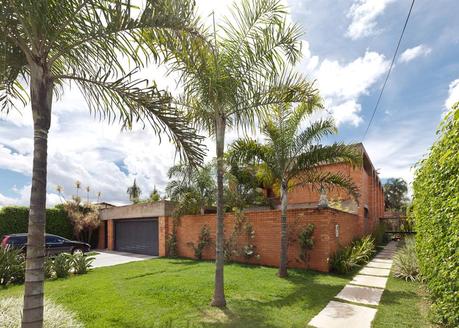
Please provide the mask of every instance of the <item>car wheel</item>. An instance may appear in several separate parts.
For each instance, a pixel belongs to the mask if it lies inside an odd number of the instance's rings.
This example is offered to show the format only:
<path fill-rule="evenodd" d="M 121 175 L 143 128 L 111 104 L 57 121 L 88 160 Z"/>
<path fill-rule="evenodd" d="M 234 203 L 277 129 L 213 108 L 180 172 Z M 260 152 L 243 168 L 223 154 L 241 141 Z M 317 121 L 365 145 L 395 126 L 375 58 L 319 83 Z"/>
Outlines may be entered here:
<path fill-rule="evenodd" d="M 83 255 L 84 253 L 82 249 L 78 248 L 74 248 L 72 251 L 72 254 L 77 255 L 75 254 L 81 255 L 79 254 Z"/>

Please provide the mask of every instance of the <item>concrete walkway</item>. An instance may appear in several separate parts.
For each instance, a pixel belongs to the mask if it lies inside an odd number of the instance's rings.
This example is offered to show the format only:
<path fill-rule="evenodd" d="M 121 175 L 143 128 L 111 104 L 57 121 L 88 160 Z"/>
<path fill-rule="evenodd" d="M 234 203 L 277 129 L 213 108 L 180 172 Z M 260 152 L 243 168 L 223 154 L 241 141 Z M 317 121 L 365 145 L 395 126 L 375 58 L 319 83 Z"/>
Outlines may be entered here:
<path fill-rule="evenodd" d="M 105 251 L 96 250 L 97 254 L 93 263 L 92 262 L 92 267 L 94 268 L 110 266 L 127 263 L 136 261 L 140 261 L 149 259 L 156 258 L 155 256 L 137 254 L 122 252 L 111 251 L 103 250 Z"/>
<path fill-rule="evenodd" d="M 308 323 L 311 326 L 319 328 L 341 328 L 345 327 L 360 328 L 370 328 L 377 311 L 376 307 L 379 303 L 386 285 L 392 264 L 392 258 L 395 252 L 397 246 L 397 242 L 389 242 L 381 252 L 377 254 L 373 260 L 360 270 L 358 274 L 354 276 L 353 280 L 342 289 L 335 298 L 336 300 L 330 301 L 325 308 Z"/>

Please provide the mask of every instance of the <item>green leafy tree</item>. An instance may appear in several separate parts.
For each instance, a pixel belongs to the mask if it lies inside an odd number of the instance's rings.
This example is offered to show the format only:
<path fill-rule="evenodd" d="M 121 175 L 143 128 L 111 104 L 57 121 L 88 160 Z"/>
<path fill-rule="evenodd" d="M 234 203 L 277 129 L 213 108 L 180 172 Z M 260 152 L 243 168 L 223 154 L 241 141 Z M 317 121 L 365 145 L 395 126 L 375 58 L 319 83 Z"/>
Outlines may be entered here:
<path fill-rule="evenodd" d="M 262 164 L 264 170 L 269 172 L 270 178 L 275 180 L 280 186 L 281 208 L 281 237 L 280 264 L 278 274 L 281 278 L 287 276 L 287 215 L 288 191 L 294 187 L 308 185 L 326 187 L 340 187 L 348 190 L 350 194 L 357 198 L 359 194 L 357 188 L 350 178 L 338 173 L 331 173 L 321 169 L 322 165 L 344 162 L 357 166 L 361 160 L 361 155 L 355 147 L 337 143 L 326 146 L 322 146 L 318 144 L 321 139 L 336 132 L 336 128 L 332 119 L 321 120 L 311 124 L 305 129 L 300 128 L 304 118 L 314 110 L 321 107 L 320 100 L 316 93 L 313 101 L 301 104 L 294 108 L 290 106 L 278 106 L 272 107 L 272 116 L 266 120 L 261 130 L 266 140 L 265 144 L 253 139 L 240 139 L 234 142 L 229 151 L 229 157 L 232 162 L 246 163 L 252 161 Z"/>
<path fill-rule="evenodd" d="M 133 185 L 127 188 L 127 191 L 126 191 L 129 196 L 130 201 L 135 204 L 139 202 L 140 200 L 140 196 L 142 192 L 139 186 L 137 185 L 136 180 L 135 178 L 133 184 Z"/>
<path fill-rule="evenodd" d="M 308 97 L 313 86 L 300 75 L 291 72 L 289 65 L 297 63 L 301 56 L 300 27 L 286 21 L 286 8 L 277 0 L 241 0 L 233 5 L 230 16 L 223 19 L 221 23 L 216 24 L 214 19 L 213 32 L 204 36 L 200 45 L 181 42 L 180 39 L 159 45 L 164 52 L 171 66 L 171 70 L 179 73 L 184 86 L 184 96 L 178 101 L 188 112 L 190 120 L 199 128 L 204 130 L 215 139 L 217 164 L 217 204 L 215 288 L 211 305 L 221 307 L 226 305 L 224 290 L 224 151 L 226 129 L 239 128 L 245 129 L 253 127 L 258 117 L 273 103 L 298 102 Z"/>
<path fill-rule="evenodd" d="M 184 157 L 193 161 L 199 161 L 203 155 L 199 139 L 171 104 L 170 94 L 158 89 L 155 84 L 149 85 L 142 80 L 135 79 L 134 73 L 126 63 L 131 63 L 137 68 L 159 57 L 154 48 L 149 48 L 145 38 L 148 32 L 148 37 L 163 43 L 180 38 L 183 42 L 198 36 L 194 14 L 194 1 L 182 0 L 157 1 L 149 0 L 142 2 L 142 7 L 134 6 L 130 1 L 82 0 L 59 1 L 53 0 L 0 0 L 0 110 L 7 113 L 15 107 L 19 109 L 18 100 L 25 105 L 30 99 L 33 120 L 34 146 L 28 239 L 27 264 L 22 327 L 41 327 L 43 323 L 43 276 L 44 240 L 47 170 L 47 144 L 51 118 L 53 100 L 62 94 L 70 84 L 78 87 L 84 96 L 91 111 L 95 116 L 113 122 L 118 121 L 126 128 L 130 128 L 135 122 L 152 127 L 156 133 L 165 132 L 178 148 Z"/>
<path fill-rule="evenodd" d="M 166 187 L 166 193 L 171 200 L 177 203 L 176 215 L 191 214 L 204 214 L 205 209 L 214 205 L 216 198 L 215 165 L 211 163 L 199 168 L 183 164 L 176 165 L 170 168 L 168 174 L 169 179 L 171 179 Z"/>
<path fill-rule="evenodd" d="M 159 193 L 155 186 L 153 190 L 150 194 L 150 198 L 149 199 L 150 202 L 158 202 L 161 198 Z"/>
<path fill-rule="evenodd" d="M 384 185 L 384 190 L 385 206 L 387 209 L 394 210 L 400 212 L 404 212 L 408 203 L 408 196 L 407 198 L 408 188 L 407 183 L 401 178 L 389 178 Z"/>

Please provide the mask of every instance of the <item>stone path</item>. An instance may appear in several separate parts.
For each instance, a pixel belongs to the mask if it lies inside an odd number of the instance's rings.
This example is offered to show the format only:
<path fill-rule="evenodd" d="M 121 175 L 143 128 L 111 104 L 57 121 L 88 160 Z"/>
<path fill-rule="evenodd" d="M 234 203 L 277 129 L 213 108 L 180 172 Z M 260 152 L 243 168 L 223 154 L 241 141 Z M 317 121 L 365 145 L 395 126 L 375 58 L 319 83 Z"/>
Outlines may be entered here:
<path fill-rule="evenodd" d="M 382 295 L 385 288 L 392 264 L 392 258 L 395 252 L 397 246 L 397 242 L 389 242 L 381 252 L 377 254 L 373 260 L 360 270 L 350 283 L 345 286 L 335 298 L 336 299 L 329 302 L 326 307 L 309 322 L 308 325 L 319 328 L 331 328 L 335 327 L 340 328 L 346 327 L 359 328 L 370 328 L 377 311 L 376 307 L 379 303 Z"/>

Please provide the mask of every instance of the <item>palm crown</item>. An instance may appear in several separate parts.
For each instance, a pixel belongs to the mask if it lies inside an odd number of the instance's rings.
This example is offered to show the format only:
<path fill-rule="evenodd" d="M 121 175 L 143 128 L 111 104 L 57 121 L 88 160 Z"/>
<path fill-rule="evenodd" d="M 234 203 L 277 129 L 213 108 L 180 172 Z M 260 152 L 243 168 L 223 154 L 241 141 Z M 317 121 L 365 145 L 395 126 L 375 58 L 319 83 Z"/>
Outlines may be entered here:
<path fill-rule="evenodd" d="M 194 14 L 192 1 L 147 1 L 141 10 L 128 1 L 84 0 L 61 1 L 37 0 L 16 0 L 12 1 L 0 0 L 0 84 L 0 109 L 7 112 L 17 105 L 18 98 L 26 104 L 28 97 L 23 85 L 28 80 L 33 86 L 35 73 L 44 76 L 48 81 L 55 96 L 62 94 L 65 83 L 76 84 L 83 94 L 92 113 L 102 119 L 117 120 L 125 127 L 130 128 L 135 121 L 152 127 L 156 133 L 164 132 L 180 149 L 182 155 L 191 160 L 201 160 L 203 155 L 199 140 L 171 104 L 171 96 L 166 92 L 158 89 L 155 84 L 147 85 L 146 81 L 134 78 L 135 70 L 129 70 L 128 62 L 137 67 L 142 67 L 152 59 L 157 59 L 158 54 L 146 39 L 146 30 L 159 39 L 176 38 L 191 38 L 199 33 Z"/>
<path fill-rule="evenodd" d="M 273 108 L 272 115 L 264 124 L 261 130 L 265 138 L 265 144 L 250 138 L 236 140 L 232 145 L 229 151 L 229 160 L 233 162 L 252 162 L 259 165 L 260 176 L 270 183 L 286 183 L 289 189 L 302 185 L 308 184 L 332 187 L 341 187 L 346 189 L 354 198 L 358 199 L 358 190 L 350 178 L 339 173 L 332 173 L 324 171 L 321 166 L 335 163 L 346 162 L 352 165 L 359 165 L 361 156 L 354 147 L 339 143 L 323 146 L 317 143 L 323 138 L 336 132 L 336 128 L 332 119 L 324 119 L 316 121 L 303 130 L 301 128 L 304 118 L 314 110 L 321 107 L 320 98 L 316 97 L 314 102 L 300 104 L 295 108 L 288 106 L 278 106 Z"/>

